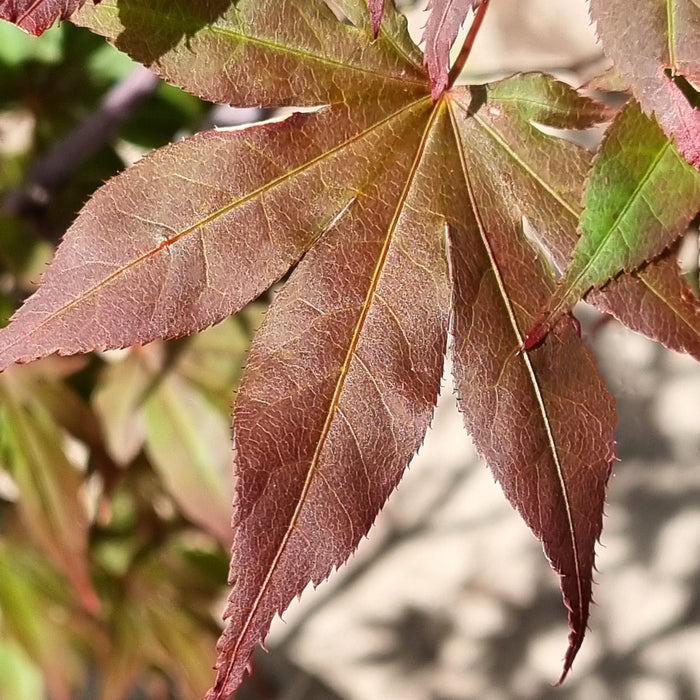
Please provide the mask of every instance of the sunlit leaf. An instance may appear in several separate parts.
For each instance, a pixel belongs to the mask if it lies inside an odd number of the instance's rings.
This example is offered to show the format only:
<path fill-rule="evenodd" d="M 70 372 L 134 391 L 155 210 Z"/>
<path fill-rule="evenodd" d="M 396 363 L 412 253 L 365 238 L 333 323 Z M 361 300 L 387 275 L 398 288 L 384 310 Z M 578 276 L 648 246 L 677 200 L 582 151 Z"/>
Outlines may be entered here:
<path fill-rule="evenodd" d="M 596 22 L 597 30 L 605 52 L 615 63 L 616 68 L 630 84 L 635 95 L 648 115 L 654 113 L 660 125 L 688 162 L 700 170 L 700 114 L 696 91 L 700 83 L 700 7 L 695 0 L 645 0 L 635 3 L 633 12 L 627 0 L 590 0 L 591 16 Z"/>
<path fill-rule="evenodd" d="M 581 236 L 574 250 L 571 261 L 559 283 L 546 312 L 537 322 L 523 347 L 531 347 L 538 343 L 563 311 L 569 310 L 589 289 L 601 286 L 622 271 L 632 271 L 659 254 L 684 232 L 700 207 L 700 174 L 687 164 L 653 120 L 642 113 L 637 103 L 631 102 L 620 113 L 606 135 L 587 182 L 585 207 L 580 220 Z"/>
<path fill-rule="evenodd" d="M 75 12 L 86 3 L 86 0 L 0 0 L 0 19 L 14 23 L 26 31 L 37 36 L 41 34 L 53 24 L 56 19 L 65 19 Z M 96 4 L 101 0 L 92 0 Z"/>

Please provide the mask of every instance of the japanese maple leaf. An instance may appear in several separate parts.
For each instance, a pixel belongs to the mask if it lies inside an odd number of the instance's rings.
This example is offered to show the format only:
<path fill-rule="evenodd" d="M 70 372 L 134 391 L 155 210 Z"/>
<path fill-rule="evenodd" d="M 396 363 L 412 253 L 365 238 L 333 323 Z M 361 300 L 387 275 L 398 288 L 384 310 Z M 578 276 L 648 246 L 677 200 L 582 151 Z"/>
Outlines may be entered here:
<path fill-rule="evenodd" d="M 0 19 L 10 21 L 23 29 L 27 32 L 37 36 L 41 34 L 53 24 L 56 19 L 65 19 L 82 7 L 87 0 L 0 0 Z M 101 0 L 93 0 L 94 5 Z"/>
<path fill-rule="evenodd" d="M 684 87 L 691 93 L 700 86 L 700 6 L 696 0 L 642 0 L 635 3 L 632 12 L 628 0 L 590 0 L 590 10 L 605 52 L 613 61 L 616 69 L 624 76 L 647 114 L 653 113 L 666 134 L 673 139 L 680 152 L 691 165 L 700 170 L 700 112 L 680 87 Z"/>
<path fill-rule="evenodd" d="M 632 101 L 621 110 L 608 130 L 593 164 L 586 186 L 585 205 L 580 218 L 580 238 L 575 244 L 571 258 L 546 308 L 527 335 L 523 349 L 535 346 L 558 320 L 562 313 L 570 309 L 583 295 L 606 284 L 622 271 L 631 272 L 646 266 L 669 247 L 685 231 L 700 207 L 700 173 L 687 163 L 653 118 L 644 115 L 638 103 Z M 662 303 L 663 314 L 651 310 L 641 318 L 648 329 L 652 320 L 657 338 L 672 336 L 662 320 L 669 309 Z M 679 317 L 672 325 L 674 334 L 683 334 L 685 325 Z M 670 298 L 661 293 L 658 302 Z M 687 299 L 697 302 L 690 291 Z"/>
<path fill-rule="evenodd" d="M 487 86 L 453 88 L 432 99 L 430 78 L 399 14 L 388 4 L 375 41 L 364 0 L 333 0 L 348 21 L 339 21 L 323 0 L 239 0 L 228 2 L 177 0 L 105 0 L 95 9 L 84 9 L 74 19 L 104 36 L 170 81 L 210 100 L 238 105 L 297 106 L 316 109 L 242 129 L 205 132 L 157 151 L 98 190 L 69 230 L 39 288 L 0 334 L 0 367 L 49 355 L 113 348 L 191 333 L 224 319 L 292 270 L 253 342 L 232 417 L 236 484 L 230 594 L 212 698 L 225 698 L 240 682 L 271 622 L 308 583 L 318 584 L 353 553 L 424 438 L 439 390 L 445 351 L 450 350 L 460 409 L 479 449 L 509 499 L 539 539 L 560 581 L 571 629 L 562 679 L 581 645 L 588 616 L 595 542 L 600 532 L 605 485 L 613 456 L 614 409 L 591 356 L 568 318 L 532 352 L 517 353 L 527 329 L 554 289 L 554 275 L 538 249 L 568 257 L 574 244 L 589 156 L 571 143 L 543 134 L 537 125 L 566 129 L 590 127 L 606 115 L 600 106 L 545 75 L 518 76 Z M 617 309 L 621 293 L 612 292 L 608 304 Z M 525 218 L 536 232 L 524 234 Z"/>

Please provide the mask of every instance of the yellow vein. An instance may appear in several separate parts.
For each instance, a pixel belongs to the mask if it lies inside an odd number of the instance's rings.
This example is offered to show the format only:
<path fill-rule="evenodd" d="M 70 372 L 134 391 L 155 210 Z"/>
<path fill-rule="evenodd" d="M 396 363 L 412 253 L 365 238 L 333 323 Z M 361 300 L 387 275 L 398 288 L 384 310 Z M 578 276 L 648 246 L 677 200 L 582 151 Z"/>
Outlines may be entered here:
<path fill-rule="evenodd" d="M 495 129 L 486 123 L 478 114 L 471 112 L 463 105 L 457 102 L 458 106 L 478 123 L 482 128 L 514 161 L 544 189 L 564 208 L 578 219 L 581 213 L 568 202 L 509 146 L 504 137 Z"/>
<path fill-rule="evenodd" d="M 422 159 L 425 153 L 427 140 L 439 110 L 434 108 L 428 121 L 406 180 L 406 184 L 399 198 L 371 279 L 369 288 L 352 335 L 347 351 L 315 450 L 310 462 L 305 481 L 285 534 L 280 543 L 256 598 L 238 635 L 230 657 L 232 663 L 259 607 L 290 538 L 297 525 L 303 507 L 305 503 L 318 468 L 321 455 L 330 431 L 335 414 L 339 407 L 340 399 L 352 360 L 355 355 L 362 331 L 371 307 L 401 213 L 412 187 Z"/>
<path fill-rule="evenodd" d="M 58 316 L 85 300 L 109 284 L 116 278 L 177 242 L 184 237 L 214 221 L 228 213 L 300 174 L 327 158 L 331 157 L 350 145 L 357 142 L 404 113 L 411 110 L 419 105 L 431 101 L 429 96 L 412 102 L 360 132 L 348 138 L 336 146 L 270 181 L 232 202 L 220 208 L 208 216 L 187 228 L 119 268 L 69 302 L 52 313 L 31 329 L 28 334 L 35 333 Z M 4 347 L 9 349 L 21 341 L 21 336 Z"/>
<path fill-rule="evenodd" d="M 572 548 L 579 599 L 579 616 L 582 621 L 584 617 L 582 581 L 579 558 L 569 494 L 546 406 L 539 382 L 528 352 L 523 352 L 521 356 L 526 367 L 543 421 L 547 438 L 554 462 L 565 508 Z M 484 247 L 511 325 L 517 340 L 518 347 L 522 346 L 524 340 L 517 321 L 506 287 L 486 233 L 469 176 L 464 154 L 464 145 L 461 140 L 455 116 L 450 102 L 450 116 L 459 146 L 458 151 L 463 174 L 471 205 L 482 242 Z"/>
<path fill-rule="evenodd" d="M 638 199 L 643 197 L 643 192 L 667 151 L 672 145 L 671 141 L 666 140 L 638 183 L 622 209 L 613 222 L 603 234 L 590 258 L 573 280 L 560 288 L 569 290 L 562 295 L 560 300 L 551 311 L 551 315 L 556 314 L 566 302 L 566 298 L 576 287 L 589 270 L 603 253 L 607 243 Z M 591 286 L 600 286 L 601 282 L 595 282 L 585 288 L 587 289 Z M 582 237 L 588 232 L 582 227 Z M 578 245 L 574 252 L 578 249 Z"/>
<path fill-rule="evenodd" d="M 669 56 L 669 63 L 674 75 L 677 73 L 676 64 L 675 47 L 674 43 L 675 37 L 675 27 L 674 4 L 674 0 L 666 0 L 667 32 L 667 40 Z"/>

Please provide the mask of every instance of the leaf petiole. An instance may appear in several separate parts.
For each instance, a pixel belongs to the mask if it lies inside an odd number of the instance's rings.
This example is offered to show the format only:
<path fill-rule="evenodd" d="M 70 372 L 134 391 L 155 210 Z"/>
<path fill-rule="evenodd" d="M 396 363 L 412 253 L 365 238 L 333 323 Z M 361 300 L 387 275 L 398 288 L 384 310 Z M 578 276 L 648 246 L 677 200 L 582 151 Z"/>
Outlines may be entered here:
<path fill-rule="evenodd" d="M 476 7 L 474 18 L 458 56 L 449 72 L 447 85 L 446 89 L 450 89 L 456 81 L 463 69 L 470 55 L 474 42 L 483 22 L 490 0 L 484 0 Z"/>

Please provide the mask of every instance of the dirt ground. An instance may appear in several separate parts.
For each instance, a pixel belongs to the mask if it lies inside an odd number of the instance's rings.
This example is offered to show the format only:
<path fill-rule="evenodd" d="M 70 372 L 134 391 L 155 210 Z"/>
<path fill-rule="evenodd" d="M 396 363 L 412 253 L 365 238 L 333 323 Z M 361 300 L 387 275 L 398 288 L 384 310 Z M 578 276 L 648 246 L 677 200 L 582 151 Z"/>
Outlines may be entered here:
<path fill-rule="evenodd" d="M 255 688 L 281 700 L 499 700 L 504 699 L 663 700 L 700 698 L 700 366 L 610 322 L 589 337 L 619 407 L 618 456 L 610 486 L 602 543 L 598 550 L 598 580 L 588 636 L 565 686 L 553 689 L 566 646 L 566 618 L 554 576 L 533 537 L 506 502 L 485 466 L 478 459 L 460 421 L 448 379 L 427 442 L 354 559 L 315 591 L 309 589 L 273 628 L 269 655 L 261 654 L 257 662 L 258 677 L 240 697 L 260 697 Z M 474 78 L 540 68 L 575 82 L 584 80 L 604 64 L 583 0 L 494 0 L 469 70 Z M 418 32 L 423 19 L 414 10 L 410 24 Z"/>

